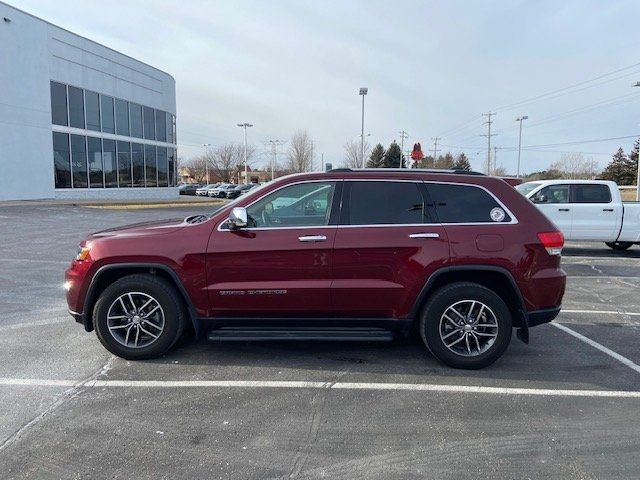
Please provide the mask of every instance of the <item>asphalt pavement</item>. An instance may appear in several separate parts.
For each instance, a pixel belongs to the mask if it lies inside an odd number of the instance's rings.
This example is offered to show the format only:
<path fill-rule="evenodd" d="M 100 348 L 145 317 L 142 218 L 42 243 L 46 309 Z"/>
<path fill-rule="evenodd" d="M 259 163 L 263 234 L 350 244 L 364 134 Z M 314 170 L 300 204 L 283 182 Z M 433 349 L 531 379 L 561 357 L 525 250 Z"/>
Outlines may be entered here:
<path fill-rule="evenodd" d="M 262 479 L 266 478 L 409 479 L 419 478 L 468 479 L 482 478 L 557 479 L 640 478 L 640 295 L 640 247 L 617 253 L 600 244 L 571 244 L 564 250 L 563 265 L 569 276 L 563 311 L 555 323 L 532 328 L 530 346 L 514 338 L 503 359 L 480 371 L 453 370 L 438 363 L 415 338 L 388 344 L 350 343 L 267 343 L 213 344 L 184 340 L 164 358 L 134 363 L 113 357 L 101 347 L 94 333 L 87 333 L 67 315 L 61 277 L 85 233 L 149 219 L 182 217 L 216 207 L 203 205 L 165 209 L 109 210 L 67 205 L 0 205 L 0 478 L 110 478 L 187 478 Z"/>

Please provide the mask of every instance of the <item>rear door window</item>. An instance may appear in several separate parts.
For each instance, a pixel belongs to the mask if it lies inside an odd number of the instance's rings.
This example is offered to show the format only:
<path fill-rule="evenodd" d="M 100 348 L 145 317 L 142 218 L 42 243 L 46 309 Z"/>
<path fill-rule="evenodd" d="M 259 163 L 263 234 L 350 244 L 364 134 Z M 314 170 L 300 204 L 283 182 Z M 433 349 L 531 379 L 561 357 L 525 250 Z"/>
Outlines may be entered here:
<path fill-rule="evenodd" d="M 608 185 L 596 184 L 585 184 L 583 185 L 577 184 L 572 186 L 572 203 L 609 203 L 612 201 L 610 191 Z"/>
<path fill-rule="evenodd" d="M 497 202 L 495 198 L 482 188 L 466 185 L 447 184 L 427 183 L 427 190 L 436 210 L 438 220 L 442 223 L 498 223 L 511 222 L 511 218 L 507 211 Z"/>
<path fill-rule="evenodd" d="M 430 223 L 426 215 L 425 203 L 418 184 L 413 182 L 373 181 L 355 181 L 348 184 L 345 194 L 348 199 L 348 207 L 344 210 L 342 223 L 349 225 L 413 224 Z"/>

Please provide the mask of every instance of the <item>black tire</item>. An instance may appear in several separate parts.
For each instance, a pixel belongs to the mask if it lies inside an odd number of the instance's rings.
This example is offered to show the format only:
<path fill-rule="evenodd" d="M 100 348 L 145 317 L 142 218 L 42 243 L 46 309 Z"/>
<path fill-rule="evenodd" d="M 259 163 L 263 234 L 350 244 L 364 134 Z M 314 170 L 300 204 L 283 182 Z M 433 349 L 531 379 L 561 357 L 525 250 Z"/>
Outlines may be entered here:
<path fill-rule="evenodd" d="M 165 280 L 149 274 L 134 274 L 122 278 L 107 287 L 100 295 L 94 307 L 93 314 L 93 321 L 97 336 L 100 341 L 106 349 L 115 355 L 130 360 L 139 360 L 156 358 L 167 352 L 176 342 L 180 338 L 186 323 L 186 316 L 182 300 L 175 288 Z M 148 338 L 151 343 L 145 346 L 129 347 L 119 342 L 110 331 L 107 318 L 109 310 L 122 295 L 134 292 L 139 293 L 153 298 L 161 307 L 158 315 L 162 314 L 164 322 L 162 331 L 156 339 Z M 147 331 L 158 332 L 147 324 Z M 119 321 L 126 323 L 127 319 Z M 126 331 L 127 327 L 121 327 Z"/>
<path fill-rule="evenodd" d="M 630 242 L 605 242 L 606 245 L 612 249 L 618 251 L 623 251 L 628 249 L 634 244 Z"/>
<path fill-rule="evenodd" d="M 503 355 L 510 342 L 512 333 L 512 319 L 510 311 L 505 303 L 495 292 L 481 285 L 469 282 L 459 282 L 442 287 L 433 294 L 422 311 L 419 327 L 423 342 L 434 356 L 441 361 L 451 367 L 465 369 L 480 369 L 492 364 Z M 485 313 L 483 318 L 487 318 L 491 312 L 497 325 L 497 336 L 492 340 L 486 340 L 485 336 L 471 336 L 472 354 L 475 338 L 479 339 L 478 353 L 467 356 L 462 353 L 457 353 L 448 348 L 441 336 L 441 320 L 446 323 L 444 315 L 450 307 L 459 302 L 472 301 L 480 302 L 489 308 L 489 313 Z M 485 332 L 489 333 L 494 332 L 493 327 L 483 327 L 479 325 L 476 329 L 477 333 Z M 459 336 L 452 337 L 453 341 L 467 334 L 460 331 Z M 446 326 L 452 330 L 472 327 L 454 327 Z M 462 342 L 462 348 L 470 348 Z"/>

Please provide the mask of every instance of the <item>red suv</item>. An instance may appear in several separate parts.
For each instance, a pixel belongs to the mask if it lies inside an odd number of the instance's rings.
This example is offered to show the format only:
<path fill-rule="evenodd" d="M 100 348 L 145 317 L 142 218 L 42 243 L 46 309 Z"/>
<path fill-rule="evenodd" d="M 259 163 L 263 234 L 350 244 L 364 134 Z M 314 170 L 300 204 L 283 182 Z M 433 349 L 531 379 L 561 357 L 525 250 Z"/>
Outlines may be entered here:
<path fill-rule="evenodd" d="M 559 312 L 565 286 L 565 274 L 559 264 L 564 237 L 536 207 L 501 179 L 460 171 L 336 169 L 328 172 L 287 176 L 255 189 L 211 215 L 194 215 L 180 220 L 144 223 L 95 233 L 81 243 L 77 257 L 64 275 L 70 313 L 89 331 L 96 330 L 98 338 L 110 352 L 130 360 L 157 357 L 170 350 L 186 328 L 215 341 L 284 340 L 315 340 L 382 341 L 417 330 L 433 355 L 452 367 L 481 368 L 499 359 L 509 344 L 514 326 L 520 339 L 528 343 L 528 328 L 554 319 Z"/>

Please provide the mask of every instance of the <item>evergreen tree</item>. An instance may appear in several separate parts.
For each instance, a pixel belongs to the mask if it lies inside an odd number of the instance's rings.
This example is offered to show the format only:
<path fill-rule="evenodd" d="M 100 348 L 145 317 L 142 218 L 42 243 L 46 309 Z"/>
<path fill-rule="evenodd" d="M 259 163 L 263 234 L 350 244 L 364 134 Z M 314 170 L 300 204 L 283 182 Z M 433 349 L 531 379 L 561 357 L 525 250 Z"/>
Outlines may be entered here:
<path fill-rule="evenodd" d="M 453 168 L 454 162 L 454 158 L 452 154 L 448 152 L 443 156 L 441 154 L 436 161 L 435 164 L 435 168 L 440 169 L 449 169 Z"/>
<path fill-rule="evenodd" d="M 367 163 L 368 168 L 384 168 L 385 149 L 381 144 L 377 144 L 371 152 L 370 157 Z"/>
<path fill-rule="evenodd" d="M 601 178 L 607 180 L 613 181 L 620 185 L 631 185 L 635 184 L 637 175 L 637 165 L 639 141 L 636 141 L 631 153 L 628 157 L 620 147 L 613 156 L 611 161 L 607 166 L 602 173 Z"/>
<path fill-rule="evenodd" d="M 399 145 L 394 141 L 393 141 L 387 150 L 384 157 L 384 168 L 404 168 L 405 166 L 404 160 L 402 157 L 402 153 Z"/>
<path fill-rule="evenodd" d="M 467 157 L 464 153 L 460 153 L 456 158 L 454 163 L 453 166 L 454 169 L 467 170 L 467 171 L 471 170 L 471 166 L 469 161 Z"/>

